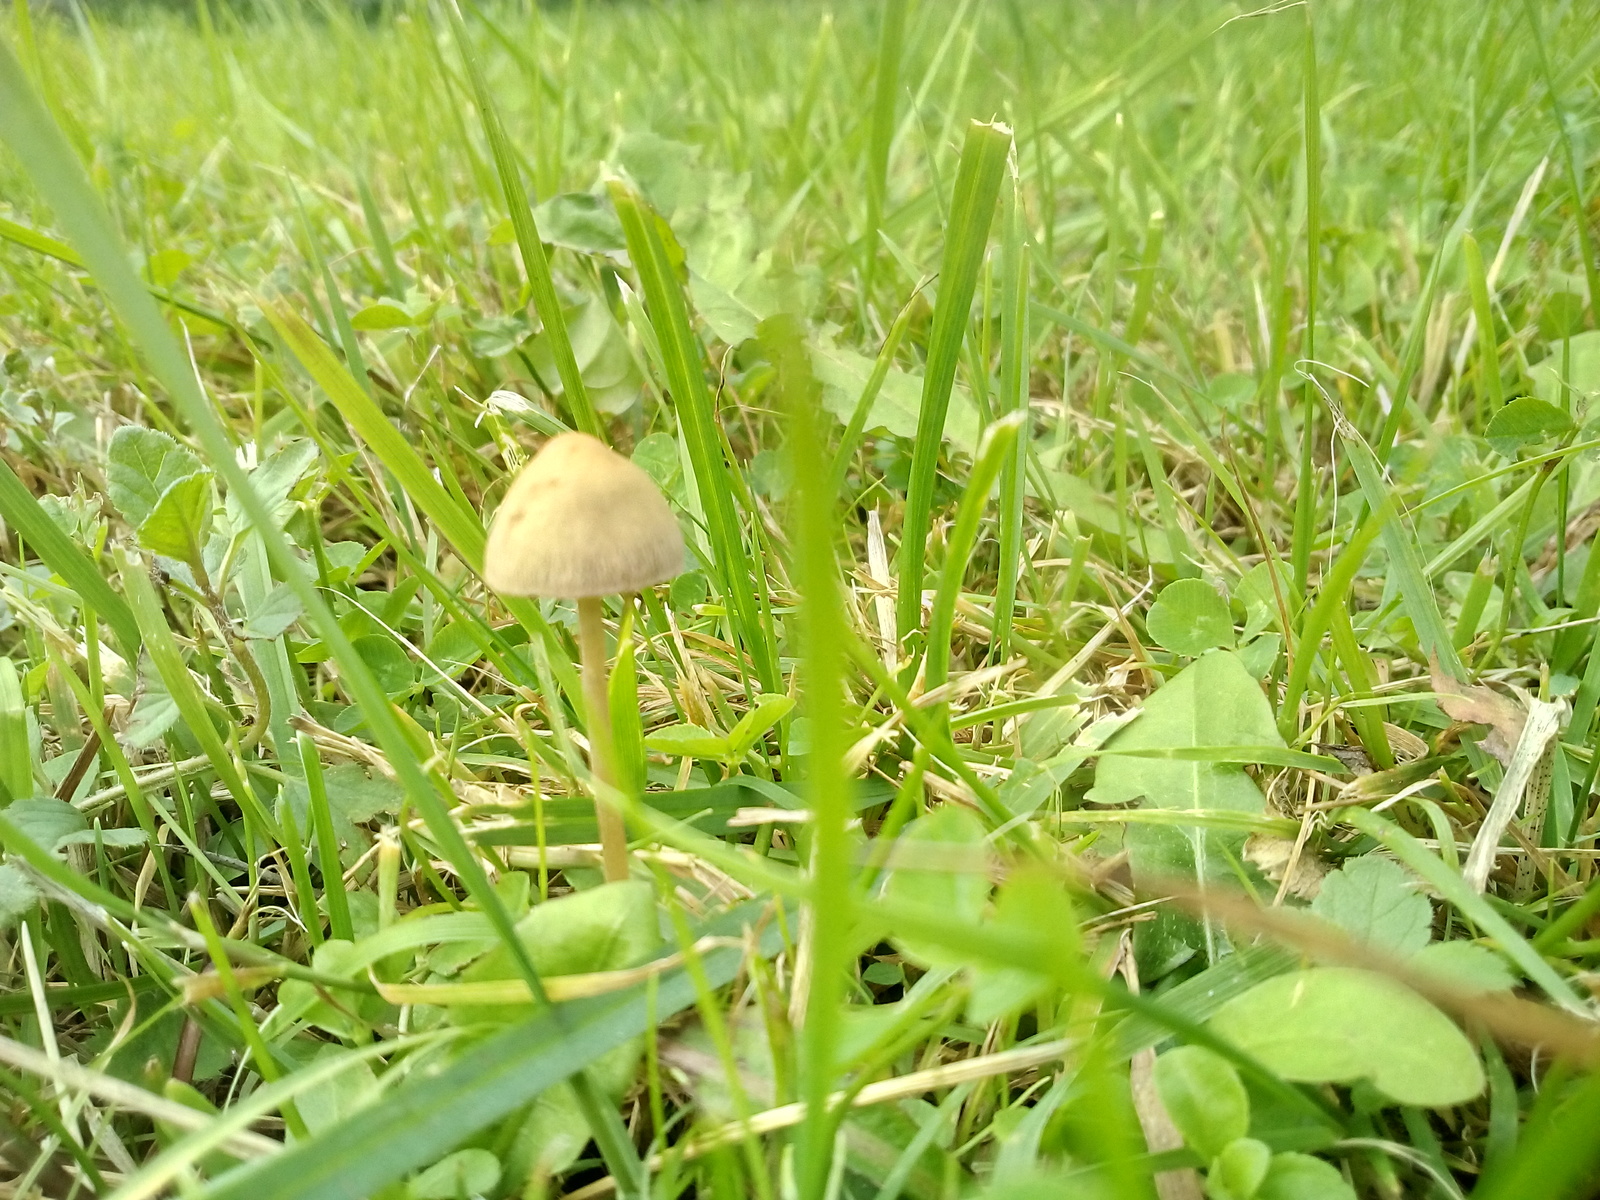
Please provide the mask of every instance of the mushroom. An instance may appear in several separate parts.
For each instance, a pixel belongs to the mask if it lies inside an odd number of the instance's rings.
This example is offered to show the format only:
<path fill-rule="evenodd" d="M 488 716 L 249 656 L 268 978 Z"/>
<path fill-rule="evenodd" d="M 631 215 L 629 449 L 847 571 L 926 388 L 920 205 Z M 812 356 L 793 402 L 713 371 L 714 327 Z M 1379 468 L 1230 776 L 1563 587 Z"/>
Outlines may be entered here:
<path fill-rule="evenodd" d="M 590 435 L 570 431 L 551 438 L 514 479 L 493 520 L 485 549 L 483 576 L 489 587 L 502 594 L 576 599 L 579 622 L 579 646 L 604 873 L 608 882 L 628 878 L 626 834 L 620 814 L 601 793 L 616 784 L 609 700 L 602 596 L 633 593 L 670 579 L 683 571 L 685 550 L 679 526 L 658 486 L 643 470 Z"/>

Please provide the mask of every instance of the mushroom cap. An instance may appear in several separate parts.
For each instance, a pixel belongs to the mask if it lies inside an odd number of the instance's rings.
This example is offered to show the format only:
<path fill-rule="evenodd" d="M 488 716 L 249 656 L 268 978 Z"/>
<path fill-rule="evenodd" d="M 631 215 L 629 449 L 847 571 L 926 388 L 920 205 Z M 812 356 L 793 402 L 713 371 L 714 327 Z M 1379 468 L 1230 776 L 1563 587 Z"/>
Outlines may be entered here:
<path fill-rule="evenodd" d="M 635 592 L 678 575 L 685 567 L 685 550 L 679 526 L 658 486 L 645 471 L 586 433 L 567 432 L 550 439 L 514 479 L 493 520 L 485 550 L 483 576 L 490 588 L 507 595 L 582 598 Z"/>

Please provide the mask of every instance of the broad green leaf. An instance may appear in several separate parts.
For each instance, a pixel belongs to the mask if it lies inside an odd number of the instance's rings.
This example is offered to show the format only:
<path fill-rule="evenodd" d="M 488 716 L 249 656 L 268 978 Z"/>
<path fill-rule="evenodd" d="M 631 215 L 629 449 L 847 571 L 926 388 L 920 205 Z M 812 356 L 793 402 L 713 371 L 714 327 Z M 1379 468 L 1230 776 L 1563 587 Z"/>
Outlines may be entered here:
<path fill-rule="evenodd" d="M 24 538 L 29 548 L 76 593 L 82 602 L 95 610 L 113 631 L 125 658 L 137 659 L 141 640 L 137 624 L 127 603 L 111 587 L 84 549 L 64 532 L 7 463 L 0 461 L 0 516 Z"/>
<path fill-rule="evenodd" d="M 849 422 L 874 372 L 875 360 L 824 340 L 813 344 L 810 351 L 813 372 L 822 386 L 823 406 L 843 423 Z M 863 430 L 883 429 L 898 437 L 911 438 L 916 434 L 922 382 L 921 376 L 890 366 L 866 416 Z M 968 453 L 975 451 L 981 430 L 976 406 L 968 390 L 954 386 L 943 435 L 954 446 Z"/>
<path fill-rule="evenodd" d="M 1145 806 L 1180 813 L 1231 811 L 1260 817 L 1265 803 L 1260 790 L 1239 763 L 1187 758 L 1144 758 L 1129 752 L 1199 752 L 1220 747 L 1257 746 L 1284 749 L 1264 693 L 1234 653 L 1220 649 L 1202 656 L 1149 697 L 1139 716 L 1107 742 L 1107 749 L 1121 752 L 1100 757 L 1089 799 L 1110 806 L 1140 801 Z M 1193 878 L 1203 882 L 1228 876 L 1227 857 L 1241 851 L 1244 832 L 1131 824 L 1126 839 L 1136 879 Z M 1176 918 L 1175 936 L 1187 939 L 1194 927 L 1186 918 Z"/>
<path fill-rule="evenodd" d="M 488 1194 L 500 1182 L 501 1164 L 494 1154 L 485 1149 L 467 1148 L 448 1155 L 410 1181 L 407 1191 L 412 1200 L 450 1200 Z"/>
<path fill-rule="evenodd" d="M 1245 611 L 1244 639 L 1248 640 L 1263 631 L 1278 625 L 1281 619 L 1279 605 L 1280 600 L 1291 622 L 1303 608 L 1303 598 L 1293 589 L 1292 568 L 1279 559 L 1273 563 L 1263 562 L 1253 567 L 1241 577 L 1233 587 L 1234 598 Z M 1275 562 L 1279 586 L 1274 587 L 1272 573 Z"/>
<path fill-rule="evenodd" d="M 1156 1058 L 1154 1078 L 1161 1101 L 1187 1144 L 1207 1161 L 1221 1153 L 1225 1146 L 1248 1133 L 1250 1121 L 1249 1097 L 1235 1067 L 1227 1059 L 1204 1047 L 1189 1045 L 1170 1050 Z"/>
<path fill-rule="evenodd" d="M 369 1062 L 362 1060 L 352 1063 L 348 1068 L 308 1089 L 296 1098 L 296 1108 L 312 1135 L 320 1133 L 353 1115 L 375 1100 L 379 1094 L 378 1080 Z M 316 1048 L 307 1060 L 308 1064 L 340 1058 L 348 1053 L 343 1047 L 324 1043 Z"/>
<path fill-rule="evenodd" d="M 200 474 L 205 468 L 196 455 L 164 432 L 133 426 L 123 426 L 113 434 L 108 447 L 107 475 L 109 498 L 132 527 L 138 529 L 150 518 L 161 498 L 173 484 Z"/>
<path fill-rule="evenodd" d="M 1061 881 L 1042 868 L 1023 868 L 1013 872 L 998 893 L 990 925 L 1023 934 L 1076 939 L 1077 917 Z M 970 985 L 967 1008 L 968 1017 L 977 1026 L 985 1026 L 1036 1002 L 1052 988 L 1052 980 L 1045 974 L 1018 969 L 981 964 L 968 966 Z"/>
<path fill-rule="evenodd" d="M 264 602 L 249 613 L 242 627 L 243 636 L 248 639 L 272 639 L 281 635 L 302 616 L 304 608 L 299 596 L 290 588 L 280 585 L 271 591 Z"/>
<path fill-rule="evenodd" d="M 82 845 L 93 846 L 98 844 L 108 849 L 123 849 L 142 844 L 147 840 L 144 830 L 134 827 L 105 829 L 86 829 L 67 834 L 59 839 L 55 845 L 59 849 L 74 845 Z"/>
<path fill-rule="evenodd" d="M 1570 340 L 1570 376 L 1564 381 L 1578 397 L 1600 393 L 1600 329 L 1571 334 Z M 1553 340 L 1549 354 L 1531 368 L 1530 373 L 1538 398 L 1552 405 L 1560 405 L 1562 397 L 1562 367 L 1564 350 L 1562 340 Z"/>
<path fill-rule="evenodd" d="M 1572 418 L 1553 404 L 1530 397 L 1521 397 L 1508 403 L 1494 414 L 1485 431 L 1485 437 L 1498 453 L 1508 456 L 1514 455 L 1522 446 L 1570 432 L 1575 427 Z"/>
<path fill-rule="evenodd" d="M 644 960 L 660 941 L 652 887 L 640 880 L 607 884 L 538 904 L 516 924 L 517 934 L 542 976 L 579 974 L 623 968 Z M 506 947 L 498 946 L 460 973 L 462 982 L 516 979 L 520 977 Z M 513 1021 L 526 1014 L 527 1005 L 471 1006 L 460 1010 L 462 1021 L 491 1023 Z"/>
<path fill-rule="evenodd" d="M 209 472 L 199 472 L 175 481 L 162 492 L 149 514 L 138 526 L 138 537 L 141 545 L 155 553 L 187 561 L 197 560 L 209 533 L 212 512 L 211 479 Z"/>
<path fill-rule="evenodd" d="M 565 311 L 564 317 L 570 333 L 570 347 L 587 389 L 598 398 L 607 398 L 600 411 L 623 412 L 639 399 L 643 384 L 625 334 L 603 299 L 592 297 Z M 528 356 L 542 379 L 552 381 L 560 380 L 550 331 L 546 330 L 537 335 L 527 346 Z M 562 393 L 553 381 L 551 386 L 556 395 Z"/>
<path fill-rule="evenodd" d="M 1479 929 L 1498 944 L 1500 949 L 1529 979 L 1540 986 L 1552 1000 L 1569 1011 L 1587 1017 L 1589 1011 L 1579 999 L 1571 982 L 1563 978 L 1510 924 L 1483 896 L 1468 887 L 1460 872 L 1445 864 L 1437 853 L 1424 846 L 1409 833 L 1382 816 L 1358 806 L 1349 810 L 1344 818 L 1352 826 L 1388 846 L 1401 861 L 1423 879 L 1438 895 L 1461 911 Z"/>
<path fill-rule="evenodd" d="M 305 473 L 318 458 L 320 451 L 315 441 L 297 437 L 288 441 L 261 461 L 250 474 L 249 479 L 262 503 L 279 519 L 285 519 L 293 508 L 289 497 Z M 237 528 L 247 525 L 248 519 L 236 496 L 230 493 L 225 503 L 225 510 L 231 523 Z"/>
<path fill-rule="evenodd" d="M 559 193 L 540 203 L 533 211 L 540 236 L 545 243 L 584 253 L 618 255 L 627 248 L 620 221 L 607 196 L 587 193 Z"/>
<path fill-rule="evenodd" d="M 1210 1020 L 1210 1028 L 1287 1079 L 1305 1083 L 1350 1083 L 1364 1079 L 1396 1103 L 1439 1108 L 1468 1101 L 1482 1092 L 1485 1080 L 1482 1067 L 1467 1037 L 1445 1016 L 1412 991 L 1382 974 L 1350 968 L 1312 968 L 1271 979 L 1229 1002 Z"/>
<path fill-rule="evenodd" d="M 1336 1168 L 1324 1161 L 1299 1152 L 1283 1152 L 1274 1155 L 1254 1200 L 1356 1200 L 1356 1193 Z"/>
<path fill-rule="evenodd" d="M 448 677 L 457 678 L 469 667 L 481 659 L 485 652 L 482 628 L 469 621 L 456 621 L 441 626 L 424 650 L 426 657 Z"/>
<path fill-rule="evenodd" d="M 696 312 L 718 338 L 728 345 L 737 346 L 755 337 L 759 323 L 773 314 L 774 309 L 768 297 L 760 294 L 764 289 L 750 287 L 729 289 L 695 271 L 690 273 L 689 290 Z"/>
<path fill-rule="evenodd" d="M 1253 1200 L 1269 1170 L 1272 1154 L 1269 1147 L 1257 1139 L 1241 1136 L 1224 1147 L 1213 1160 L 1207 1174 L 1206 1189 L 1210 1200 Z"/>
<path fill-rule="evenodd" d="M 379 331 L 410 327 L 420 324 L 426 324 L 400 306 L 389 302 L 379 301 L 363 308 L 350 315 L 350 324 L 353 329 L 361 331 Z"/>
<path fill-rule="evenodd" d="M 1426 946 L 1431 935 L 1432 905 L 1403 869 L 1389 859 L 1371 854 L 1352 859 L 1324 879 L 1320 892 L 1310 907 L 1317 916 L 1341 927 L 1355 939 L 1401 957 L 1410 956 Z"/>
<path fill-rule="evenodd" d="M 335 837 L 341 844 L 364 849 L 370 842 L 370 837 L 356 828 L 382 814 L 394 814 L 405 799 L 405 791 L 396 782 L 381 774 L 370 774 L 358 763 L 344 762 L 324 768 L 323 775 Z M 292 807 L 297 827 L 303 830 L 308 846 L 316 843 L 315 826 L 310 809 L 309 794 L 304 780 L 292 778 L 284 789 L 283 798 Z"/>
<path fill-rule="evenodd" d="M 580 1156 L 591 1135 L 589 1126 L 569 1084 L 563 1082 L 555 1085 L 537 1097 L 528 1108 L 506 1153 L 505 1170 L 512 1179 L 529 1179 L 537 1172 L 547 1176 L 556 1175 L 568 1169 Z M 620 1052 L 613 1051 L 595 1061 L 602 1064 Z"/>
<path fill-rule="evenodd" d="M 157 678 L 147 686 L 137 701 L 124 733 L 127 743 L 132 747 L 141 749 L 154 744 L 175 724 L 180 715 L 180 707 Z"/>
<path fill-rule="evenodd" d="M 32 912 L 39 899 L 39 894 L 30 879 L 10 863 L 0 863 L 0 930 L 11 928 L 22 918 Z"/>
<path fill-rule="evenodd" d="M 391 635 L 379 633 L 355 637 L 351 642 L 354 648 L 385 692 L 392 696 L 403 694 L 411 688 L 416 680 L 416 663 Z"/>
<path fill-rule="evenodd" d="M 1257 383 L 1251 376 L 1239 373 L 1223 373 L 1212 378 L 1206 389 L 1206 396 L 1211 402 L 1230 414 L 1238 414 L 1257 392 Z"/>
<path fill-rule="evenodd" d="M 1410 965 L 1417 970 L 1435 974 L 1451 986 L 1471 992 L 1507 992 L 1516 986 L 1517 980 L 1501 956 L 1484 946 L 1471 942 L 1455 940 L 1433 943 L 1423 947 L 1411 961 Z"/>
<path fill-rule="evenodd" d="M 742 716 L 727 736 L 731 757 L 742 758 L 775 725 L 794 710 L 795 704 L 793 696 L 756 696 L 754 708 Z"/>
<path fill-rule="evenodd" d="M 279 1005 L 272 1018 L 273 1025 L 286 1027 L 297 1021 L 303 1021 L 348 1040 L 366 1039 L 373 1025 L 398 1017 L 398 1010 L 378 996 L 371 994 L 332 994 L 304 980 L 287 978 L 279 986 Z M 312 965 L 318 972 L 338 977 L 354 977 L 354 972 L 370 964 L 352 942 L 338 938 L 329 938 L 313 950 Z"/>
<path fill-rule="evenodd" d="M 731 751 L 729 738 L 692 724 L 682 723 L 655 729 L 644 736 L 644 745 L 648 751 L 669 756 L 723 760 L 730 756 Z"/>
<path fill-rule="evenodd" d="M 51 797 L 29 797 L 14 801 L 5 811 L 8 818 L 24 831 L 37 844 L 47 850 L 55 850 L 67 836 L 89 830 L 88 820 L 67 802 Z"/>
<path fill-rule="evenodd" d="M 991 889 L 984 856 L 984 825 L 969 809 L 949 803 L 907 825 L 895 846 L 895 861 L 912 865 L 898 866 L 889 875 L 884 888 L 885 897 L 893 901 L 921 906 L 948 915 L 954 920 L 977 921 Z M 918 965 L 960 967 L 966 965 L 966 957 L 917 938 L 894 938 L 904 954 Z"/>
<path fill-rule="evenodd" d="M 1186 656 L 1197 656 L 1208 650 L 1221 647 L 1231 648 L 1234 644 L 1234 627 L 1227 603 L 1212 585 L 1201 579 L 1181 579 L 1165 586 L 1146 616 L 1146 627 L 1150 637 L 1167 650 Z"/>

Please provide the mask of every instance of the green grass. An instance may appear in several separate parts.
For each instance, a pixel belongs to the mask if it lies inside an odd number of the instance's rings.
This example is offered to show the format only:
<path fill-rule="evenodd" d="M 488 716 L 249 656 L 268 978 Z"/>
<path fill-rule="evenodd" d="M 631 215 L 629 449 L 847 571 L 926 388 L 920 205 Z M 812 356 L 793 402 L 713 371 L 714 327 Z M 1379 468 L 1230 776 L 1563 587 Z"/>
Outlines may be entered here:
<path fill-rule="evenodd" d="M 157 1197 L 1104 1197 L 1330 1197 L 1586 1196 L 1596 1187 L 1596 770 L 1600 341 L 1595 315 L 1600 36 L 1581 5 L 1325 3 L 1247 13 L 1206 3 L 767 2 L 219 6 L 10 11 L 0 22 L 0 844 L 0 1151 L 14 1195 Z M 634 877 L 601 884 L 572 602 L 495 597 L 479 581 L 486 526 L 515 468 L 561 428 L 593 430 L 652 474 L 683 521 L 688 570 L 606 616 L 619 647 L 609 696 Z M 1497 796 L 1516 810 L 1481 894 L 1461 871 Z M 1536 702 L 1563 706 L 1553 742 L 1522 731 Z"/>

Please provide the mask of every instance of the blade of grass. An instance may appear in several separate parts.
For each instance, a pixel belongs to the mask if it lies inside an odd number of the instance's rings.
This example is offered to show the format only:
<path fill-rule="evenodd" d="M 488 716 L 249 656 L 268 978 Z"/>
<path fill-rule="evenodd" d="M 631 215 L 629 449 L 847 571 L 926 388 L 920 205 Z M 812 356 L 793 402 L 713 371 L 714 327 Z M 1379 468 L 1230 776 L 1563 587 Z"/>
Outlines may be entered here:
<path fill-rule="evenodd" d="M 1015 462 L 1015 449 L 1024 414 L 1015 410 L 990 425 L 984 434 L 965 489 L 957 508 L 957 515 L 947 543 L 945 562 L 929 619 L 924 677 L 927 691 L 943 686 L 948 680 L 955 609 L 977 539 L 978 528 L 996 480 L 1006 464 Z"/>
<path fill-rule="evenodd" d="M 722 593 L 730 602 L 733 628 L 753 659 L 761 690 L 774 695 L 784 690 L 772 638 L 761 618 L 754 588 L 756 573 L 765 569 L 746 548 L 734 502 L 724 477 L 730 468 L 725 457 L 716 412 L 703 373 L 701 348 L 692 328 L 684 293 L 671 267 L 656 224 L 660 219 L 641 198 L 621 181 L 610 182 L 610 194 L 622 222 L 629 252 L 648 306 L 649 320 L 658 338 L 676 415 L 681 423 L 709 533 L 714 560 L 711 565 Z"/>
<path fill-rule="evenodd" d="M 1492 306 L 1483 262 L 1477 242 L 1469 233 L 1462 237 L 1462 246 L 1479 341 L 1479 409 L 1477 415 L 1477 426 L 1481 431 L 1503 404 L 1504 396 L 1500 371 L 1498 343 L 1495 335 Z"/>
<path fill-rule="evenodd" d="M 1437 597 L 1428 583 L 1416 539 L 1404 519 L 1384 479 L 1383 470 L 1365 441 L 1330 396 L 1327 401 L 1333 413 L 1335 428 L 1358 479 L 1368 511 L 1382 515 L 1384 540 L 1405 612 L 1412 622 L 1424 657 L 1436 656 L 1439 662 L 1455 678 L 1465 680 L 1465 671 L 1439 608 Z"/>
<path fill-rule="evenodd" d="M 903 523 L 898 572 L 897 633 L 902 640 L 919 623 L 933 495 L 953 381 L 970 321 L 970 310 L 1012 140 L 1007 126 L 973 121 L 969 127 L 958 168 L 931 332 Z"/>
<path fill-rule="evenodd" d="M 842 1113 L 826 1103 L 833 1086 L 847 967 L 852 955 L 853 901 L 847 821 L 853 813 L 851 780 L 843 762 L 848 749 L 843 708 L 846 627 L 835 552 L 838 495 L 829 485 L 820 390 L 814 378 L 797 320 L 783 316 L 764 322 L 759 331 L 770 359 L 777 367 L 796 502 L 794 509 L 795 584 L 801 599 L 801 682 L 811 738 L 806 798 L 811 809 L 809 871 L 814 898 L 803 918 L 810 970 L 800 1048 L 800 1094 L 808 1109 L 797 1141 L 796 1180 L 802 1200 L 822 1200 L 832 1173 L 835 1133 Z"/>
<path fill-rule="evenodd" d="M 1022 414 L 1013 449 L 1001 469 L 999 505 L 999 563 L 995 591 L 991 657 L 998 663 L 1009 660 L 1022 550 L 1029 426 L 1030 386 L 1029 255 L 1026 243 L 1025 216 L 1015 158 L 1011 163 L 1011 185 L 1006 194 L 1006 229 L 1002 248 L 1000 377 L 997 415 Z"/>
<path fill-rule="evenodd" d="M 1318 87 L 1315 30 L 1312 6 L 1304 8 L 1305 34 L 1303 65 L 1304 166 L 1306 182 L 1306 312 L 1303 351 L 1306 379 L 1302 387 L 1301 436 L 1296 483 L 1291 561 L 1295 591 L 1306 594 L 1315 528 L 1319 476 L 1314 470 L 1316 407 L 1310 372 L 1315 369 L 1315 332 L 1320 259 L 1321 208 L 1320 151 L 1321 113 Z"/>
<path fill-rule="evenodd" d="M 882 6 L 874 74 L 874 88 L 867 159 L 867 204 L 866 225 L 863 237 L 863 278 L 862 295 L 864 305 L 871 302 L 880 250 L 879 239 L 887 188 L 888 163 L 894 135 L 902 47 L 907 5 L 906 0 L 886 0 Z"/>
<path fill-rule="evenodd" d="M 278 842 L 277 826 L 239 772 L 238 763 L 223 742 L 199 689 L 165 620 L 161 604 L 150 581 L 147 565 L 124 561 L 119 569 L 123 588 L 140 629 L 146 649 L 187 728 L 205 754 L 213 770 L 249 820 L 254 821 L 258 833 Z"/>
<path fill-rule="evenodd" d="M 301 317 L 284 307 L 268 305 L 262 309 L 275 332 L 361 440 L 370 446 L 406 495 L 430 519 L 461 558 L 474 571 L 481 569 L 485 535 L 481 521 L 448 493 L 412 445 L 322 339 Z"/>
<path fill-rule="evenodd" d="M 848 471 L 878 397 L 893 365 L 895 355 L 909 325 L 916 301 L 915 294 L 900 310 L 892 324 L 874 363 L 873 369 L 856 402 L 841 438 L 830 468 L 830 475 L 836 493 L 842 493 Z"/>
<path fill-rule="evenodd" d="M 1539 1098 L 1521 1131 L 1516 1151 L 1486 1172 L 1472 1194 L 1474 1200 L 1513 1200 L 1536 1196 L 1544 1200 L 1559 1200 L 1589 1194 L 1596 1167 L 1600 1162 L 1600 1139 L 1593 1134 L 1600 1122 L 1600 1074 L 1592 1074 L 1565 1088 L 1547 1079 L 1540 1088 Z"/>
<path fill-rule="evenodd" d="M 1330 630 L 1338 609 L 1346 604 L 1349 590 L 1372 542 L 1383 529 L 1380 517 L 1369 515 L 1359 530 L 1349 537 L 1329 570 L 1319 583 L 1316 601 L 1307 612 L 1299 630 L 1279 714 L 1279 728 L 1286 741 L 1296 740 L 1299 726 L 1299 705 L 1310 678 L 1322 638 Z"/>

